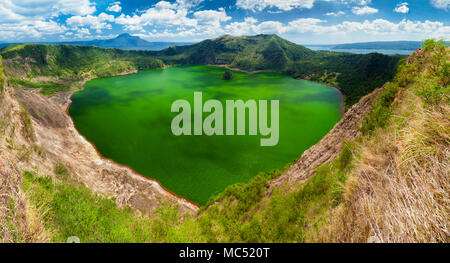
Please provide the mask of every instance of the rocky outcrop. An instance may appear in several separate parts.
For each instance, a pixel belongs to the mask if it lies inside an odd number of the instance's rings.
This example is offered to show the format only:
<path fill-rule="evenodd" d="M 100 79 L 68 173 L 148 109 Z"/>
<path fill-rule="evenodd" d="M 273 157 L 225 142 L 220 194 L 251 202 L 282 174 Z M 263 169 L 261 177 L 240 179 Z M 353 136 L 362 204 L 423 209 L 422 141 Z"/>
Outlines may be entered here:
<path fill-rule="evenodd" d="M 271 188 L 278 188 L 287 185 L 291 186 L 299 182 L 302 182 L 309 178 L 316 170 L 320 165 L 329 163 L 333 160 L 340 154 L 342 147 L 343 141 L 350 141 L 361 135 L 360 129 L 361 121 L 366 114 L 371 110 L 373 104 L 383 90 L 385 86 L 376 90 L 362 98 L 359 102 L 352 106 L 344 115 L 340 122 L 336 124 L 334 128 L 321 140 L 315 145 L 305 151 L 297 162 L 286 172 L 278 178 L 270 182 Z"/>

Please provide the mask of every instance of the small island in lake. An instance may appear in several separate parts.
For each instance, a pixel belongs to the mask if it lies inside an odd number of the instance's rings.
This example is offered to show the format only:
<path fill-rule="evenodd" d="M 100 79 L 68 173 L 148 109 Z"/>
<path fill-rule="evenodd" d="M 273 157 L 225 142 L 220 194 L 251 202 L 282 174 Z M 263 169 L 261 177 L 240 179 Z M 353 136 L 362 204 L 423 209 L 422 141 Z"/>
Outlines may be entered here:
<path fill-rule="evenodd" d="M 225 80 L 229 80 L 233 79 L 234 76 L 233 75 L 230 71 L 226 71 L 223 76 L 222 79 Z"/>

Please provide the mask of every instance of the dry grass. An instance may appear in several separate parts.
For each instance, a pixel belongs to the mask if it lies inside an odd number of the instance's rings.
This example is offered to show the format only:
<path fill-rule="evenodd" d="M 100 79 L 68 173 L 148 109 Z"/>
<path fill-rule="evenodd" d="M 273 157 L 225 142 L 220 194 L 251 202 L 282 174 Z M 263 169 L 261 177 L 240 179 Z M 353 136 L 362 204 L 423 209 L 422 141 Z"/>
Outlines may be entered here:
<path fill-rule="evenodd" d="M 369 139 L 364 140 L 358 144 L 360 155 L 346 187 L 345 202 L 331 215 L 331 222 L 322 235 L 322 241 L 345 242 L 365 242 L 369 240 L 373 242 L 450 242 L 449 193 L 450 173 L 449 164 L 450 150 L 449 146 L 450 114 L 448 105 L 442 104 L 432 108 L 423 108 L 421 99 L 410 91 L 404 91 L 400 100 L 402 102 L 394 113 L 391 124 L 385 129 L 380 129 Z"/>

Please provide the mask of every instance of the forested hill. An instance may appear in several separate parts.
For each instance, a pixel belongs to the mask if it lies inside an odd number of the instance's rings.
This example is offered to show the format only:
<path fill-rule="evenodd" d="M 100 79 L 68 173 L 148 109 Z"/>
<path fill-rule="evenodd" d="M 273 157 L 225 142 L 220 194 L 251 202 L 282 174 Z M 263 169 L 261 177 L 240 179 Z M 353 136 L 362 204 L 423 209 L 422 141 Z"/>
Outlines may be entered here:
<path fill-rule="evenodd" d="M 264 35 L 235 37 L 226 35 L 215 39 L 206 40 L 194 45 L 180 47 L 176 46 L 152 53 L 157 57 L 161 59 L 167 64 L 189 65 L 196 64 L 200 65 L 209 64 L 225 64 L 233 68 L 237 68 L 249 71 L 264 70 L 272 70 L 298 78 L 311 80 L 337 87 L 342 91 L 345 96 L 346 107 L 350 106 L 357 102 L 360 98 L 392 79 L 401 56 L 390 56 L 374 53 L 365 55 L 335 52 L 314 51 L 286 40 L 275 35 Z"/>
<path fill-rule="evenodd" d="M 96 77 L 112 76 L 121 72 L 141 69 L 160 68 L 166 65 L 226 65 L 248 71 L 267 70 L 279 72 L 297 78 L 311 80 L 338 87 L 345 96 L 346 107 L 353 105 L 363 96 L 392 79 L 401 56 L 390 56 L 374 53 L 365 55 L 333 52 L 314 51 L 281 38 L 275 35 L 264 35 L 235 37 L 226 35 L 215 39 L 207 40 L 188 46 L 175 46 L 159 51 L 129 51 L 117 49 L 104 49 L 95 47 L 59 45 L 25 44 L 8 46 L 0 50 L 0 54 L 3 58 L 6 69 L 12 75 L 12 79 L 24 86 L 45 88 L 50 86 L 50 92 L 43 93 L 51 94 L 68 84 L 60 79 L 78 80 Z M 39 76 L 53 77 L 52 83 L 41 84 L 42 80 Z"/>
<path fill-rule="evenodd" d="M 132 72 L 142 69 L 147 69 L 164 68 L 164 63 L 160 60 L 150 56 L 144 51 L 131 51 L 116 49 L 108 49 L 86 46 L 53 45 L 33 44 L 20 44 L 6 47 L 0 50 L 0 56 L 3 57 L 3 62 L 11 85 L 29 88 L 36 88 L 46 95 L 51 95 L 57 92 L 66 91 L 72 88 L 79 89 L 83 81 L 94 78 L 114 76 L 126 72 Z"/>

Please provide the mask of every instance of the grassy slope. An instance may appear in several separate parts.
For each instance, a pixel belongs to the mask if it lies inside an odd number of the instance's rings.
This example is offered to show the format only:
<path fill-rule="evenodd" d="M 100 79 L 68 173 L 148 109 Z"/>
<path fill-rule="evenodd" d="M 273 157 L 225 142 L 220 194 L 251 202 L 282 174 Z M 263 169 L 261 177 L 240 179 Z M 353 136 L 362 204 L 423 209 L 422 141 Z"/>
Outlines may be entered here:
<path fill-rule="evenodd" d="M 0 58 L 0 99 L 3 95 L 4 83 L 4 76 L 3 63 L 1 55 Z"/>
<path fill-rule="evenodd" d="M 7 71 L 11 76 L 10 81 L 12 85 L 18 85 L 31 88 L 41 88 L 41 92 L 47 95 L 60 91 L 68 90 L 69 88 L 79 84 L 83 80 L 99 77 L 113 76 L 119 73 L 140 69 L 159 68 L 164 66 L 161 60 L 149 57 L 147 53 L 143 51 L 127 51 L 115 49 L 105 49 L 94 47 L 90 47 L 59 45 L 21 44 L 6 47 L 0 51 L 1 55 L 4 59 Z"/>
<path fill-rule="evenodd" d="M 259 175 L 248 184 L 233 185 L 203 208 L 195 218 L 180 219 L 173 208 L 161 208 L 160 215 L 147 219 L 127 209 L 118 209 L 112 201 L 94 194 L 70 180 L 70 176 L 59 176 L 57 180 L 39 177 L 33 173 L 25 173 L 23 186 L 28 193 L 33 205 L 40 209 L 43 224 L 52 233 L 51 240 L 64 241 L 69 235 L 78 235 L 82 241 L 104 242 L 108 241 L 201 242 L 302 242 L 328 241 L 351 242 L 381 241 L 418 242 L 449 242 L 449 223 L 447 211 L 449 202 L 448 177 L 450 114 L 448 106 L 450 93 L 448 68 L 450 59 L 447 48 L 428 41 L 425 51 L 414 57 L 413 62 L 400 67 L 395 79 L 383 92 L 362 125 L 363 136 L 345 144 L 341 153 L 331 164 L 322 166 L 306 183 L 286 192 L 281 189 L 276 190 L 268 199 L 264 195 L 270 179 L 278 176 L 280 172 Z"/>

